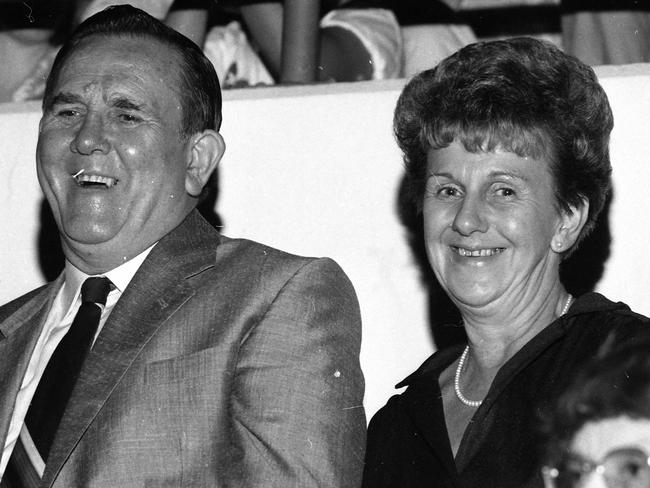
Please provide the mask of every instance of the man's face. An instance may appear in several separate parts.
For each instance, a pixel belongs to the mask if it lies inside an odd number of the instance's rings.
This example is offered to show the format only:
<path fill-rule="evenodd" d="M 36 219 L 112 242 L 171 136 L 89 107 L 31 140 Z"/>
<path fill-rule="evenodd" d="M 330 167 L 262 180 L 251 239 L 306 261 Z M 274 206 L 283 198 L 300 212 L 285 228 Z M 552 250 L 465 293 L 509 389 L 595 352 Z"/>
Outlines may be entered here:
<path fill-rule="evenodd" d="M 41 121 L 37 150 L 37 171 L 40 184 L 51 207 L 60 232 L 66 258 L 86 272 L 104 272 L 133 257 L 158 240 L 181 222 L 196 202 L 185 190 L 186 170 L 191 152 L 190 144 L 181 135 L 182 109 L 180 104 L 177 53 L 161 43 L 151 39 L 93 36 L 83 41 L 63 66 Z"/>

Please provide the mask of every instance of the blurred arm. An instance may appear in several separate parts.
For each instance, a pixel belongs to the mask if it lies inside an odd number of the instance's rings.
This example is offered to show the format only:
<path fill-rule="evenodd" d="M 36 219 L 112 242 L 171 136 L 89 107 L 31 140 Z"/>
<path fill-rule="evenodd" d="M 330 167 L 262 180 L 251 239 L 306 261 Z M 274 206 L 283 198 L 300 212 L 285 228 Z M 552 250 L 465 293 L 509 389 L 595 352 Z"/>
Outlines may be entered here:
<path fill-rule="evenodd" d="M 291 0 L 285 2 L 286 12 L 280 1 L 241 6 L 242 15 L 263 59 L 274 76 L 284 82 L 340 81 L 352 81 L 372 78 L 372 67 L 369 62 L 370 56 L 360 40 L 352 33 L 344 29 L 335 27 L 320 29 L 319 24 L 320 2 L 316 0 Z"/>
<path fill-rule="evenodd" d="M 202 48 L 205 41 L 207 30 L 208 15 L 207 4 L 204 9 L 194 3 L 191 8 L 182 8 L 170 11 L 165 19 L 165 24 L 189 38 L 197 45 Z"/>

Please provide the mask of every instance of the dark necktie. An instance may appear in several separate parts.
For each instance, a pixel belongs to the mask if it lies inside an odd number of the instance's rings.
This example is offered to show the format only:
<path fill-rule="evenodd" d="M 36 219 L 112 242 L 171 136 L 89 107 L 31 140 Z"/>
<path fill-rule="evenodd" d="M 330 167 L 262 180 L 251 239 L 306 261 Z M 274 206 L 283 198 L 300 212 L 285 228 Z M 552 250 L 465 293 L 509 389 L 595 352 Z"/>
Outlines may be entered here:
<path fill-rule="evenodd" d="M 29 432 L 42 458 L 46 461 L 57 429 L 86 356 L 89 351 L 99 323 L 102 309 L 98 304 L 105 305 L 111 286 L 110 279 L 103 277 L 92 277 L 85 280 L 81 288 L 81 305 L 68 331 L 55 350 L 38 385 L 27 413 L 25 421 Z"/>

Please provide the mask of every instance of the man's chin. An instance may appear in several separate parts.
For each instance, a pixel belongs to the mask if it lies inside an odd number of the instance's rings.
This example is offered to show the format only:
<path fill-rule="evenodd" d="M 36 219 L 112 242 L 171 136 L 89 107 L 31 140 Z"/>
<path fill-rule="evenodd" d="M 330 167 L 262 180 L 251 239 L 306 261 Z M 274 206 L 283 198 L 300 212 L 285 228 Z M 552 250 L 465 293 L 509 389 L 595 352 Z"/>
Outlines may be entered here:
<path fill-rule="evenodd" d="M 132 253 L 132 247 L 137 247 L 136 239 L 132 239 L 127 243 L 121 241 L 119 236 L 100 232 L 85 232 L 83 233 L 70 233 L 62 234 L 61 239 L 63 252 L 66 260 L 82 271 L 90 275 L 103 273 L 117 267 L 130 257 Z"/>
<path fill-rule="evenodd" d="M 94 221 L 93 223 L 85 222 L 74 222 L 64 223 L 62 229 L 60 229 L 63 239 L 73 245 L 100 245 L 113 241 L 119 233 L 121 226 L 114 223 L 108 224 L 101 224 Z"/>

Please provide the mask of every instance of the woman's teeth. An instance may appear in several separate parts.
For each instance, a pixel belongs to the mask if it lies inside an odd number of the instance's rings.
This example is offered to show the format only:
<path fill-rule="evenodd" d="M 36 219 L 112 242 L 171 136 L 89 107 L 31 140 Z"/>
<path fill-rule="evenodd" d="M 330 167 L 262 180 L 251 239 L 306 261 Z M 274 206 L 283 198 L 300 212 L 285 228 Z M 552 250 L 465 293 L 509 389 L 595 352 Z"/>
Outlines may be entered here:
<path fill-rule="evenodd" d="M 495 255 L 500 253 L 504 251 L 504 248 L 490 248 L 471 250 L 458 247 L 453 247 L 459 255 L 465 257 L 487 257 Z"/>

